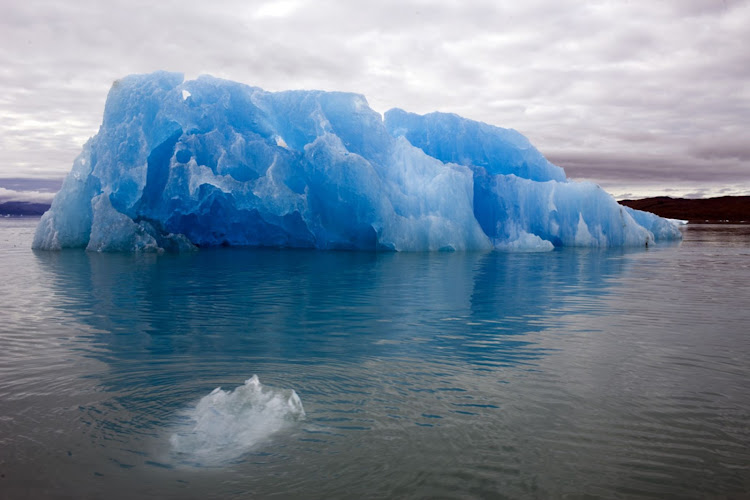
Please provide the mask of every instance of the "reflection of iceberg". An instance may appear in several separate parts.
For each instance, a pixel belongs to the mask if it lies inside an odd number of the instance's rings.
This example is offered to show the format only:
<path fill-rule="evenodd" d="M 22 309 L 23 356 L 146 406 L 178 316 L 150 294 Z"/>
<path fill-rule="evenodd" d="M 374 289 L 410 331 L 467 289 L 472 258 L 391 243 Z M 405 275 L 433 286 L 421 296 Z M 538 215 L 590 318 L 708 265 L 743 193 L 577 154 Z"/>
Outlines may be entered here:
<path fill-rule="evenodd" d="M 653 215 L 620 207 L 611 196 L 593 184 L 567 181 L 561 168 L 551 164 L 519 133 L 445 114 L 415 115 L 398 110 L 389 111 L 383 120 L 360 95 L 314 91 L 272 92 L 210 77 L 184 82 L 181 74 L 162 73 L 130 76 L 115 83 L 109 93 L 100 132 L 87 143 L 38 228 L 33 245 L 40 250 L 82 246 L 95 251 L 129 251 L 188 250 L 198 246 L 226 245 L 386 250 L 549 249 L 555 246 L 642 246 L 659 239 L 679 239 L 680 233 L 672 224 Z"/>
<path fill-rule="evenodd" d="M 80 348 L 112 368 L 104 384 L 118 391 L 137 374 L 122 374 L 129 362 L 155 356 L 179 359 L 174 378 L 215 380 L 210 363 L 212 356 L 240 358 L 252 363 L 278 359 L 345 359 L 353 362 L 373 355 L 386 359 L 393 356 L 441 357 L 448 353 L 469 365 L 481 359 L 511 364 L 543 355 L 531 345 L 519 350 L 504 342 L 518 342 L 527 332 L 540 331 L 559 322 L 559 314 L 579 297 L 603 297 L 627 267 L 622 250 L 588 250 L 568 249 L 548 254 L 505 253 L 397 254 L 279 251 L 256 249 L 209 250 L 160 258 L 152 255 L 102 254 L 70 251 L 35 253 L 60 301 L 52 305 L 98 333 Z M 489 341 L 479 352 L 466 349 L 468 336 L 477 341 Z M 430 342 L 410 343 L 415 336 L 424 336 Z M 342 331 L 346 332 L 329 342 L 329 334 Z M 242 369 L 264 374 L 256 366 Z"/>
<path fill-rule="evenodd" d="M 225 391 L 217 388 L 184 413 L 179 428 L 170 439 L 173 449 L 183 461 L 204 464 L 219 464 L 238 457 L 259 443 L 304 417 L 305 413 L 300 399 L 295 391 L 274 389 L 261 384 L 258 377 L 254 375 L 243 384 L 232 391 Z"/>

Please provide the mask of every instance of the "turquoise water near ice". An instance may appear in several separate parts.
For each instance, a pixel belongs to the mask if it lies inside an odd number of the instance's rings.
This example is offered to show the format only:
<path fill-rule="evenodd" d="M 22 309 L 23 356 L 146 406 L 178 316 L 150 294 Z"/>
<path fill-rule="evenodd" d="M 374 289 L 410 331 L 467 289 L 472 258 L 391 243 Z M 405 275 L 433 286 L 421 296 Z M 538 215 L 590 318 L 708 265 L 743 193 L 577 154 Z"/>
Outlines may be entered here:
<path fill-rule="evenodd" d="M 561 498 L 664 498 L 747 497 L 750 489 L 750 226 L 691 226 L 681 244 L 643 250 L 557 250 L 542 254 L 480 253 L 387 254 L 214 248 L 187 255 L 105 255 L 80 251 L 32 252 L 29 248 L 37 219 L 1 219 L 0 238 L 0 498 Z"/>

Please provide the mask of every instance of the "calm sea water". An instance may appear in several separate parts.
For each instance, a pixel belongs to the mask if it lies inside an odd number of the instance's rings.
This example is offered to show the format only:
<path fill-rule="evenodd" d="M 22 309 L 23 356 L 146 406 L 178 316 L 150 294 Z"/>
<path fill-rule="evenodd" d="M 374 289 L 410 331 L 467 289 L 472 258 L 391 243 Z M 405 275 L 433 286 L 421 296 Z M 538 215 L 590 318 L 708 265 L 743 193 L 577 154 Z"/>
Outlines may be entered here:
<path fill-rule="evenodd" d="M 0 231 L 0 498 L 739 498 L 750 496 L 750 226 L 696 226 L 687 228 L 682 244 L 644 250 L 562 251 L 540 254 L 471 253 L 393 254 L 227 249 L 205 250 L 189 255 L 103 255 L 74 251 L 34 253 L 29 249 L 36 219 L 2 219 Z"/>

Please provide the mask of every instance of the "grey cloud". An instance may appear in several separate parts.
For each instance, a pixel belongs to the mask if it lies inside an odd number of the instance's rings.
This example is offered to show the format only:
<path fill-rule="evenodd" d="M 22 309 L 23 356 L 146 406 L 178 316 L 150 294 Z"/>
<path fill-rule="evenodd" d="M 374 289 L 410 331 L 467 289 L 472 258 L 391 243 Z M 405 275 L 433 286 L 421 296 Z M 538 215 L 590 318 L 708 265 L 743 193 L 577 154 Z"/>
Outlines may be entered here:
<path fill-rule="evenodd" d="M 575 175 L 579 171 L 608 182 L 655 179 L 640 160 L 685 179 L 724 178 L 726 183 L 747 183 L 748 153 L 740 147 L 750 110 L 746 85 L 750 72 L 747 26 L 750 21 L 750 2 L 712 0 L 603 2 L 528 0 L 523 2 L 386 0 L 382 2 L 302 1 L 284 17 L 257 17 L 264 2 L 227 1 L 211 3 L 126 1 L 122 0 L 66 2 L 30 0 L 0 4 L 0 176 L 58 176 L 67 171 L 83 142 L 97 131 L 105 98 L 112 81 L 128 73 L 165 69 L 185 72 L 189 78 L 204 72 L 273 90 L 305 88 L 362 92 L 379 112 L 395 106 L 417 112 L 446 111 L 521 131 L 539 148 Z"/>
<path fill-rule="evenodd" d="M 720 13 L 727 12 L 742 4 L 743 0 L 682 0 L 678 2 L 664 2 L 669 9 L 675 14 L 685 16 L 702 16 Z"/>
<path fill-rule="evenodd" d="M 583 153 L 559 152 L 547 154 L 549 160 L 565 169 L 567 175 L 572 177 L 605 180 L 617 180 L 667 182 L 681 181 L 698 183 L 705 182 L 713 183 L 719 180 L 726 183 L 750 185 L 750 164 L 723 159 L 717 160 L 686 157 L 664 157 L 660 155 L 650 155 L 646 152 L 629 152 L 605 153 L 587 152 Z"/>
<path fill-rule="evenodd" d="M 750 143 L 748 143 L 746 138 L 737 138 L 717 137 L 710 141 L 704 140 L 690 148 L 690 152 L 697 158 L 708 160 L 721 160 L 725 159 L 734 160 L 738 160 L 750 164 Z M 750 177 L 750 165 L 746 166 L 746 174 Z"/>
<path fill-rule="evenodd" d="M 55 193 L 26 190 L 19 191 L 6 189 L 7 188 L 0 187 L 0 203 L 12 201 L 22 201 L 42 203 L 50 203 Z"/>
<path fill-rule="evenodd" d="M 8 190 L 17 191 L 37 191 L 43 193 L 56 193 L 60 188 L 62 184 L 62 178 L 56 179 L 14 178 L 0 178 L 0 188 L 4 188 Z"/>

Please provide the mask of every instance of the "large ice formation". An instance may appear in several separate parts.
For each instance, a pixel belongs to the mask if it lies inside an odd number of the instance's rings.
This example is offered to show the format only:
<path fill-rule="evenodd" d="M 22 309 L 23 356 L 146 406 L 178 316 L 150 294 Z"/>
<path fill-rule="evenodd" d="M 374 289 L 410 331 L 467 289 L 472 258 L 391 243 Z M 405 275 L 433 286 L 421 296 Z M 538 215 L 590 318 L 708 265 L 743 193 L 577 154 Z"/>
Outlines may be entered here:
<path fill-rule="evenodd" d="M 381 118 L 360 94 L 314 91 L 267 92 L 261 89 L 207 76 L 185 82 L 181 74 L 162 72 L 129 76 L 116 82 L 109 93 L 100 130 L 86 144 L 36 232 L 33 247 L 38 249 L 85 248 L 96 251 L 180 251 L 202 246 L 228 245 L 408 251 L 489 249 L 544 250 L 559 246 L 643 246 L 662 239 L 680 238 L 680 231 L 671 223 L 654 215 L 625 208 L 595 184 L 567 181 L 562 169 L 550 163 L 519 133 L 440 112 L 421 116 L 394 109 Z"/>

